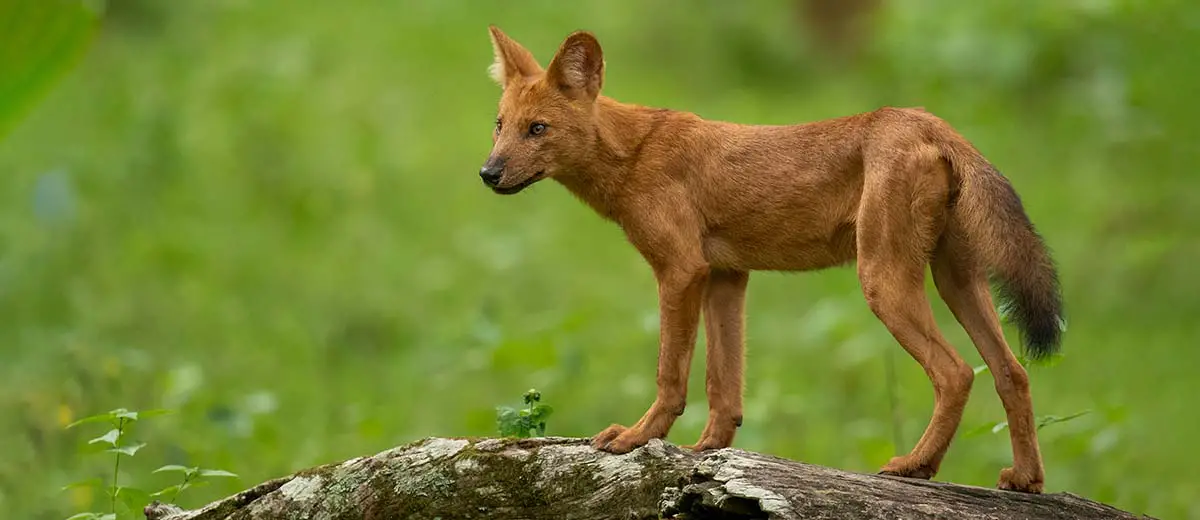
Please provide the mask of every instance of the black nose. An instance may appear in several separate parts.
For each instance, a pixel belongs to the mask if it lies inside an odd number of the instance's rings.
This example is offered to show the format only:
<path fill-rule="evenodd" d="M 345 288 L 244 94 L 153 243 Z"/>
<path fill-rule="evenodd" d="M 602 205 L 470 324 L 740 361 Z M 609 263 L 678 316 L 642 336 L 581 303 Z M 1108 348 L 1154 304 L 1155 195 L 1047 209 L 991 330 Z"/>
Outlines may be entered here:
<path fill-rule="evenodd" d="M 502 159 L 490 158 L 480 170 L 480 176 L 484 183 L 490 186 L 494 186 L 498 185 L 502 177 L 505 161 Z"/>
<path fill-rule="evenodd" d="M 502 176 L 503 171 L 502 167 L 484 166 L 480 171 L 480 176 L 484 183 L 490 186 L 494 186 L 498 184 Z"/>

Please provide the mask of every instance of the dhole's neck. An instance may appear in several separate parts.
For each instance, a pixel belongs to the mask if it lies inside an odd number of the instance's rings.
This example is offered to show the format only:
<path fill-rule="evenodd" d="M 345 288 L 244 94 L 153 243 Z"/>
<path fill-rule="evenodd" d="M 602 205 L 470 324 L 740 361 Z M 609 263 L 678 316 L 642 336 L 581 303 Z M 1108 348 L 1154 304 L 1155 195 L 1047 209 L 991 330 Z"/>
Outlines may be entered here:
<path fill-rule="evenodd" d="M 621 210 L 614 205 L 625 188 L 625 181 L 634 171 L 638 163 L 640 152 L 671 111 L 622 103 L 601 95 L 595 105 L 595 121 L 592 138 L 571 171 L 554 177 L 571 192 L 603 216 L 610 219 L 617 219 L 617 213 Z"/>

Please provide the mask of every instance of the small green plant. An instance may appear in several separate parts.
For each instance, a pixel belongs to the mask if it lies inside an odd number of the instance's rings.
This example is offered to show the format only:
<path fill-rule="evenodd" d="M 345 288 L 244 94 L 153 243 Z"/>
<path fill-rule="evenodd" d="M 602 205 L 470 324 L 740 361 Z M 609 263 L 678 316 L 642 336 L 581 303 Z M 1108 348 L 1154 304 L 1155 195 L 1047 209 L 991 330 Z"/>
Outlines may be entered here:
<path fill-rule="evenodd" d="M 1040 431 L 1044 427 L 1053 424 L 1065 422 L 1078 418 L 1091 413 L 1091 410 L 1084 410 L 1065 416 L 1049 415 L 1035 416 L 1036 429 Z M 1008 427 L 1008 420 L 1001 420 L 1003 421 L 990 422 L 982 424 L 963 433 L 965 437 L 971 437 L 989 432 L 994 433 L 1000 433 Z"/>
<path fill-rule="evenodd" d="M 124 408 L 118 408 L 113 410 L 80 419 L 66 426 L 67 429 L 94 423 L 108 423 L 112 428 L 102 435 L 88 441 L 88 446 L 97 445 L 108 446 L 100 453 L 110 453 L 114 456 L 112 481 L 107 490 L 110 501 L 109 512 L 83 512 L 71 516 L 66 520 L 116 520 L 120 517 L 137 517 L 143 508 L 152 498 L 163 497 L 169 494 L 171 502 L 185 489 L 202 484 L 201 479 L 212 477 L 237 477 L 232 472 L 171 465 L 161 467 L 153 473 L 179 471 L 183 476 L 182 482 L 154 493 L 149 493 L 136 487 L 119 485 L 121 457 L 133 457 L 145 446 L 145 442 L 127 442 L 126 438 L 133 423 L 147 418 L 171 413 L 167 410 L 130 411 Z M 87 486 L 97 486 L 103 483 L 101 479 L 95 478 L 64 486 L 64 490 Z M 126 507 L 118 512 L 118 503 Z"/>
<path fill-rule="evenodd" d="M 1047 426 L 1058 423 L 1065 423 L 1071 420 L 1086 416 L 1091 410 L 1072 413 L 1067 416 L 1038 416 L 1033 418 L 1033 422 L 1037 424 L 1037 429 L 1041 430 Z M 993 423 L 984 423 L 964 432 L 964 437 L 973 437 L 990 431 L 994 434 L 998 434 L 1008 428 L 1008 420 L 999 420 Z M 1056 353 L 1045 359 L 1034 362 L 1020 354 L 1016 359 L 1018 363 L 1027 368 L 1035 364 L 1050 367 L 1058 364 L 1063 358 L 1063 353 Z M 988 365 L 980 365 L 973 368 L 977 376 L 984 372 L 988 371 Z M 1067 330 L 1067 324 L 1060 319 L 1060 326 L 1063 330 Z M 1001 314 L 1003 318 L 1003 308 Z"/>
<path fill-rule="evenodd" d="M 214 469 L 204 469 L 197 467 L 189 467 L 178 465 L 165 465 L 153 471 L 153 473 L 166 472 L 177 472 L 182 474 L 182 482 L 163 489 L 150 495 L 152 497 L 159 498 L 171 494 L 166 503 L 173 503 L 180 493 L 190 487 L 196 487 L 205 483 L 202 479 L 214 477 L 220 477 L 237 478 L 236 474 L 227 471 Z"/>
<path fill-rule="evenodd" d="M 130 511 L 136 511 L 139 504 L 148 501 L 148 496 L 145 491 L 132 487 L 120 486 L 119 481 L 119 473 L 122 456 L 133 457 L 146 444 L 140 442 L 126 443 L 126 437 L 132 424 L 138 420 L 167 413 L 165 410 L 153 410 L 140 412 L 120 408 L 80 419 L 66 426 L 67 429 L 91 423 L 108 423 L 112 428 L 102 435 L 88 441 L 88 445 L 98 445 L 107 446 L 101 453 L 113 453 L 113 478 L 107 493 L 110 498 L 110 509 L 109 513 L 85 512 L 71 516 L 67 520 L 115 520 L 117 516 L 117 504 L 119 499 Z M 67 485 L 65 489 L 99 484 L 98 478 Z"/>
<path fill-rule="evenodd" d="M 1066 422 L 1088 414 L 1092 410 L 1085 410 L 1064 416 L 1048 415 L 1035 417 L 1036 429 L 1040 430 L 1046 426 L 1057 423 Z M 994 434 L 1002 431 L 1007 428 L 1008 424 L 1006 420 L 985 423 L 966 431 L 963 435 L 967 437 L 975 436 L 989 431 Z M 1062 354 L 1056 354 L 1040 363 L 1051 367 L 1062 360 Z M 990 371 L 985 363 L 973 368 L 975 375 Z M 1018 356 L 1018 360 L 1021 365 L 1028 368 L 1032 363 L 1024 356 Z"/>
<path fill-rule="evenodd" d="M 517 409 L 506 406 L 497 407 L 497 422 L 499 434 L 504 437 L 515 437 L 524 438 L 536 436 L 544 436 L 546 429 L 546 420 L 554 410 L 548 405 L 540 403 L 541 393 L 535 389 L 529 389 L 523 396 L 525 408 Z"/>

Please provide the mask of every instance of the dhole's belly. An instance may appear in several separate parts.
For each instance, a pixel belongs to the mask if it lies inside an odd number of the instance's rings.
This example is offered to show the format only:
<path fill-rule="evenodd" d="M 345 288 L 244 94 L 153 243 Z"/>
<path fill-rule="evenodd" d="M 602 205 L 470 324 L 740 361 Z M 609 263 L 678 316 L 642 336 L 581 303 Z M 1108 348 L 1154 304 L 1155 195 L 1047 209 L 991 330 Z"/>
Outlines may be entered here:
<path fill-rule="evenodd" d="M 805 228 L 803 223 L 797 223 L 790 229 L 784 226 L 740 226 L 736 228 L 719 228 L 711 230 L 705 237 L 703 246 L 705 256 L 711 267 L 747 271 L 754 270 L 801 271 L 821 269 L 847 263 L 855 259 L 856 253 L 855 226 L 853 221 L 846 221 L 814 226 Z"/>
<path fill-rule="evenodd" d="M 798 173 L 775 170 L 759 170 L 754 183 L 724 186 L 719 192 L 724 197 L 704 201 L 699 212 L 706 216 L 703 236 L 703 251 L 711 267 L 746 271 L 753 270 L 800 271 L 821 269 L 849 262 L 856 258 L 856 222 L 862 190 L 861 178 L 856 171 L 841 173 L 802 171 Z"/>

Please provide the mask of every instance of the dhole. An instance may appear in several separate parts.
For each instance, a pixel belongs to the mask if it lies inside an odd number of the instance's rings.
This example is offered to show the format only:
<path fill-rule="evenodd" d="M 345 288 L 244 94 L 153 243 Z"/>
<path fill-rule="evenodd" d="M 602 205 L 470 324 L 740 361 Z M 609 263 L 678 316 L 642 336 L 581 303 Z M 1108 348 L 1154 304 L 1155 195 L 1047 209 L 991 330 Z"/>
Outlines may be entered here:
<path fill-rule="evenodd" d="M 580 30 L 567 37 L 545 69 L 520 45 L 494 26 L 489 27 L 496 58 L 489 71 L 502 88 L 490 156 L 479 172 L 484 184 L 498 194 L 514 194 L 543 179 L 554 179 L 605 218 L 617 223 L 652 268 L 657 281 L 661 326 L 656 400 L 632 427 L 613 425 L 593 437 L 595 448 L 622 454 L 666 434 L 685 406 L 686 383 L 701 313 L 706 326 L 708 420 L 694 450 L 729 447 L 742 420 L 743 307 L 750 270 L 817 270 L 854 261 L 868 307 L 932 380 L 936 403 L 929 425 L 911 453 L 891 459 L 880 473 L 928 479 L 935 475 L 961 419 L 973 380 L 973 371 L 939 332 L 924 289 L 924 269 L 929 264 L 938 291 L 989 366 L 1008 418 L 1014 464 L 1000 472 L 999 488 L 1038 493 L 1043 489 L 1044 472 L 1038 447 L 1027 374 L 1007 345 L 988 289 L 991 275 L 1020 330 L 1027 354 L 1034 360 L 1055 353 L 1060 342 L 1062 306 L 1055 266 L 1010 183 L 963 137 L 941 119 L 921 109 L 892 108 L 811 123 L 782 126 L 757 126 L 706 120 L 691 113 L 626 104 L 601 95 L 605 65 L 600 44 L 592 34 Z"/>

